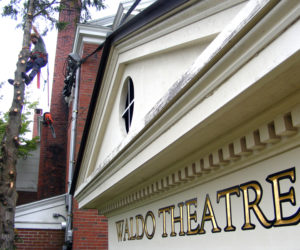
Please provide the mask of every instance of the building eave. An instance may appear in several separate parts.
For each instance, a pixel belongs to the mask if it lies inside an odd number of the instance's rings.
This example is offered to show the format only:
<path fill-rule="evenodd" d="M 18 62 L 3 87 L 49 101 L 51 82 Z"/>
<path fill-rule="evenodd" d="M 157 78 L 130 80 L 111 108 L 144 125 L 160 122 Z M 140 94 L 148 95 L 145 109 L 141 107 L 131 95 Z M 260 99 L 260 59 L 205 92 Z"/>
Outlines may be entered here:
<path fill-rule="evenodd" d="M 77 24 L 73 48 L 73 53 L 76 53 L 80 55 L 82 52 L 82 47 L 84 43 L 95 44 L 99 44 L 103 43 L 106 38 L 111 31 L 111 29 L 106 27 L 92 24 Z"/>
<path fill-rule="evenodd" d="M 67 216 L 65 207 L 66 205 L 66 198 L 65 194 L 61 195 L 22 205 L 16 207 L 15 220 L 15 227 L 21 229 L 19 228 L 36 229 L 52 229 L 61 230 L 61 222 L 64 221 L 62 217 L 58 218 L 54 218 L 52 214 L 57 213 L 65 217 Z"/>

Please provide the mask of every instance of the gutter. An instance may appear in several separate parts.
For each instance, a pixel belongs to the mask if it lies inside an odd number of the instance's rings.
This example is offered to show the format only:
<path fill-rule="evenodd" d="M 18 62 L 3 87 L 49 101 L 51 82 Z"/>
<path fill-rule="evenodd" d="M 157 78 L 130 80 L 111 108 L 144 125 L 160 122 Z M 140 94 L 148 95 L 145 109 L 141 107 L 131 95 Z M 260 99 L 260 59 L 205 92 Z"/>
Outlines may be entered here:
<path fill-rule="evenodd" d="M 75 167 L 74 173 L 69 192 L 70 195 L 74 195 L 82 161 L 87 141 L 88 136 L 92 121 L 95 110 L 98 97 L 102 84 L 103 79 L 112 45 L 116 43 L 131 34 L 137 31 L 148 24 L 152 22 L 158 18 L 179 7 L 189 2 L 194 2 L 187 0 L 174 0 L 170 1 L 164 0 L 158 0 L 151 5 L 139 14 L 134 17 L 130 20 L 122 25 L 108 36 L 103 44 L 99 46 L 103 47 L 102 54 L 94 87 L 83 133 L 81 142 Z"/>

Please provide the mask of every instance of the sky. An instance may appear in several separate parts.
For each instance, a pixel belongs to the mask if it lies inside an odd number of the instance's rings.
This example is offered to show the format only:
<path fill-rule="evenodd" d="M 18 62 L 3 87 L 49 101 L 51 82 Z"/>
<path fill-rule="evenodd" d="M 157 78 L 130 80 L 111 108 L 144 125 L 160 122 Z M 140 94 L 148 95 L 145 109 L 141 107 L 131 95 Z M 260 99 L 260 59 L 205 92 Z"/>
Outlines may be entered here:
<path fill-rule="evenodd" d="M 0 102 L 0 112 L 4 112 L 8 111 L 12 103 L 13 91 L 13 86 L 8 83 L 7 79 L 11 78 L 14 79 L 14 73 L 16 69 L 16 65 L 20 51 L 22 46 L 23 32 L 20 28 L 16 28 L 18 22 L 8 17 L 4 17 L 0 16 L 0 30 L 2 34 L 0 42 L 0 53 L 1 57 L 0 64 L 0 82 L 5 82 L 0 89 L 0 96 L 4 96 Z M 39 107 L 45 111 L 49 111 L 48 101 L 51 98 L 51 93 L 48 94 L 46 83 L 48 75 L 47 72 L 49 70 L 50 93 L 51 91 L 51 87 L 54 64 L 56 45 L 56 41 L 57 33 L 55 29 L 54 31 L 49 32 L 46 37 L 43 37 L 48 53 L 48 65 L 43 68 L 41 72 L 41 79 L 40 77 L 41 88 L 37 90 L 37 80 L 35 78 L 30 85 L 26 87 L 27 95 L 30 96 L 30 101 L 39 101 Z M 106 9 L 99 12 L 93 13 L 93 18 L 96 19 L 110 15 L 115 14 L 118 8 L 120 0 L 104 0 L 104 4 L 106 5 Z M 1 0 L 0 5 L 1 13 L 3 5 L 9 1 L 7 0 Z M 34 24 L 40 32 L 39 24 L 35 23 Z"/>

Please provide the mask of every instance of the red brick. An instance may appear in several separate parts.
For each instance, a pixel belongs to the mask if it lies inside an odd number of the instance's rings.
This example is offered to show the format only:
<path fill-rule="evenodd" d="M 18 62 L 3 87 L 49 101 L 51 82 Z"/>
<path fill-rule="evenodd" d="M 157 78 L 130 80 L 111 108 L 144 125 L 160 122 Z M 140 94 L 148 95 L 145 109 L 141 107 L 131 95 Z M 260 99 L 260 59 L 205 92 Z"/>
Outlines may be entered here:
<path fill-rule="evenodd" d="M 40 230 L 28 229 L 17 229 L 17 234 L 20 239 L 20 241 L 15 243 L 18 250 L 34 249 L 39 250 L 37 249 L 46 250 L 55 250 L 62 249 L 62 247 L 64 243 L 64 231 L 62 230 L 46 230 L 38 229 Z"/>
<path fill-rule="evenodd" d="M 98 215 L 97 211 L 92 209 L 86 210 L 78 210 L 78 206 L 76 201 L 74 201 L 74 207 L 73 211 L 74 217 L 73 221 L 74 237 L 73 248 L 74 250 L 85 249 L 90 249 L 107 250 L 108 248 L 107 222 L 107 219 L 103 216 Z"/>
<path fill-rule="evenodd" d="M 62 93 L 64 85 L 64 75 L 63 68 L 68 55 L 72 51 L 73 41 L 75 36 L 76 24 L 75 20 L 79 18 L 79 12 L 65 10 L 61 12 L 59 17 L 60 21 L 64 21 L 69 23 L 67 27 L 62 31 L 58 32 L 57 43 L 53 81 L 52 94 L 50 112 L 54 120 L 54 124 L 53 124 L 56 134 L 56 139 L 53 138 L 49 127 L 43 127 L 41 137 L 41 146 L 39 172 L 38 189 L 38 199 L 42 199 L 65 193 L 66 189 L 65 180 L 66 182 L 67 154 L 67 137 L 66 137 L 68 126 L 68 112 L 69 114 L 68 106 L 65 102 Z"/>

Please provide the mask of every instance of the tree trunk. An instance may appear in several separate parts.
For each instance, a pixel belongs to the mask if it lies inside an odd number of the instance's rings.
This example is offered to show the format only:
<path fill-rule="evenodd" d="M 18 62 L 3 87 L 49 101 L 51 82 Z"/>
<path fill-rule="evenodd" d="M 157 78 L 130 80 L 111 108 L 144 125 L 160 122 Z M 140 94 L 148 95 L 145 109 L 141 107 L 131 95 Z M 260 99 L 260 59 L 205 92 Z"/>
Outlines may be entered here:
<path fill-rule="evenodd" d="M 19 56 L 15 73 L 14 90 L 14 95 L 11 107 L 9 111 L 9 118 L 7 127 L 1 143 L 1 148 L 2 156 L 0 159 L 0 249 L 14 249 L 14 224 L 15 210 L 17 198 L 16 185 L 16 169 L 17 157 L 19 142 L 19 136 L 21 125 L 21 114 L 24 100 L 25 90 L 25 84 L 22 78 L 22 74 L 25 70 L 27 60 L 29 56 L 30 38 L 30 33 L 32 25 L 34 6 L 34 0 L 28 0 L 28 10 L 24 28 L 23 43 L 22 49 Z"/>

